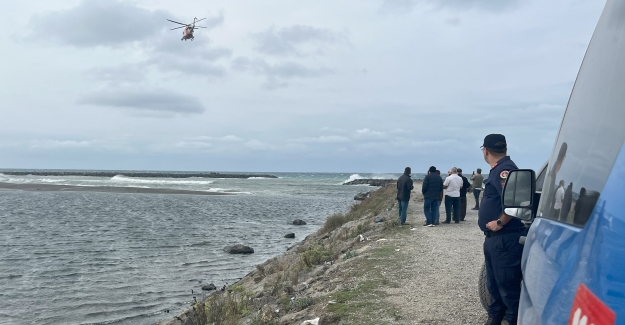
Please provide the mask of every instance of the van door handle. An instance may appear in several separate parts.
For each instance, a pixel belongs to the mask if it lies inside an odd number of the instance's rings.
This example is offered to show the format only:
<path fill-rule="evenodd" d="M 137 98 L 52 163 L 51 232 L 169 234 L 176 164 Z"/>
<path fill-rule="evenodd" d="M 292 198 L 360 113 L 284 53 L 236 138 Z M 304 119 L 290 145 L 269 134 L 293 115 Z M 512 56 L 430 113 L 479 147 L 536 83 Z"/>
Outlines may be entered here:
<path fill-rule="evenodd" d="M 520 236 L 519 239 L 519 243 L 522 245 L 524 245 L 526 240 L 526 236 Z"/>

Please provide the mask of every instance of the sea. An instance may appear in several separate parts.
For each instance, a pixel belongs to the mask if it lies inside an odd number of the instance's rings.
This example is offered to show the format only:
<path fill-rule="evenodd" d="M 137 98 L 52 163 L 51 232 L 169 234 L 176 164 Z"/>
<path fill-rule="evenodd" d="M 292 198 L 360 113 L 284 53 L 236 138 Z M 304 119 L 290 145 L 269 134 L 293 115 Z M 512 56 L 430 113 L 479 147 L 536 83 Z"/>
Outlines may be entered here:
<path fill-rule="evenodd" d="M 206 294 L 200 287 L 212 283 L 218 287 L 236 282 L 266 260 L 283 253 L 290 247 L 321 227 L 328 216 L 347 211 L 354 204 L 353 195 L 373 188 L 365 185 L 351 186 L 342 185 L 347 181 L 362 178 L 398 178 L 400 174 L 332 173 L 269 173 L 279 178 L 218 179 L 206 178 L 147 178 L 123 176 L 123 170 L 113 177 L 6 175 L 0 169 L 0 182 L 89 186 L 143 187 L 229 193 L 221 195 L 158 194 L 0 190 L 0 324 L 152 324 L 172 317 Z M 224 246 L 242 243 L 255 249 L 252 255 L 229 255 L 223 251 Z M 291 225 L 294 219 L 303 219 L 307 224 L 303 226 Z M 284 234 L 294 232 L 296 239 L 285 239 Z"/>

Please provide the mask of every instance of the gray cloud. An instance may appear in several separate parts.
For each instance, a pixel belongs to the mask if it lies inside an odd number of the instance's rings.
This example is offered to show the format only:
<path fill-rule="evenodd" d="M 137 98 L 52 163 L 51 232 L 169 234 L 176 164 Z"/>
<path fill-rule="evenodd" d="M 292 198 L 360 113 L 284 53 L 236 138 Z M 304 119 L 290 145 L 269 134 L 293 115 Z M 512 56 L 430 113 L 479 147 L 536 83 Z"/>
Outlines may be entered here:
<path fill-rule="evenodd" d="M 229 58 L 232 53 L 231 49 L 219 47 L 210 47 L 208 38 L 202 35 L 193 42 L 184 42 L 184 44 L 173 39 L 163 39 L 155 43 L 150 58 L 145 62 L 149 65 L 153 65 L 165 72 L 172 72 L 209 77 L 221 77 L 225 76 L 227 72 L 224 67 L 214 63 L 216 61 L 223 58 Z"/>
<path fill-rule="evenodd" d="M 410 12 L 416 5 L 423 4 L 431 5 L 437 8 L 442 8 L 454 10 L 467 10 L 474 9 L 488 11 L 501 11 L 517 7 L 522 2 L 519 0 L 384 0 L 380 10 L 383 12 Z"/>
<path fill-rule="evenodd" d="M 91 69 L 87 74 L 95 79 L 117 83 L 124 82 L 136 82 L 143 81 L 147 68 L 154 67 L 163 72 L 174 72 L 186 75 L 192 75 L 212 78 L 225 76 L 227 72 L 226 68 L 214 62 L 218 60 L 231 57 L 232 50 L 227 48 L 210 46 L 210 40 L 204 35 L 199 35 L 194 42 L 186 42 L 182 43 L 175 37 L 163 37 L 145 42 L 147 59 L 133 64 L 124 64 L 112 67 L 104 67 Z M 216 21 L 223 21 L 223 13 L 209 20 L 214 27 Z"/>
<path fill-rule="evenodd" d="M 157 54 L 182 55 L 189 57 L 209 60 L 213 60 L 224 57 L 230 57 L 232 50 L 224 48 L 210 46 L 210 40 L 204 35 L 193 34 L 197 36 L 194 41 L 181 42 L 177 37 L 168 37 L 162 38 L 150 44 L 152 52 Z"/>
<path fill-rule="evenodd" d="M 272 89 L 281 88 L 289 85 L 283 80 L 290 79 L 300 79 L 317 77 L 333 73 L 335 70 L 324 68 L 320 68 L 316 69 L 308 68 L 298 63 L 292 62 L 286 62 L 271 64 L 262 59 L 256 59 L 252 60 L 246 57 L 238 57 L 232 61 L 232 68 L 235 70 L 245 72 L 251 72 L 260 75 L 265 76 L 267 81 L 264 87 Z"/>
<path fill-rule="evenodd" d="M 205 77 L 222 77 L 226 75 L 226 70 L 224 67 L 208 62 L 196 61 L 190 58 L 184 59 L 172 57 L 173 56 L 158 56 L 151 58 L 148 62 L 148 64 L 156 65 L 162 72 L 176 72 L 188 75 L 193 75 Z"/>
<path fill-rule="evenodd" d="M 306 55 L 311 51 L 303 47 L 307 45 L 314 45 L 313 53 L 323 53 L 323 45 L 346 42 L 346 36 L 328 29 L 318 28 L 302 25 L 295 25 L 295 26 L 280 28 L 270 27 L 267 31 L 251 35 L 257 42 L 257 50 L 262 53 L 272 55 Z"/>
<path fill-rule="evenodd" d="M 33 17 L 29 23 L 32 28 L 32 32 L 29 38 L 36 41 L 47 40 L 66 45 L 71 45 L 79 47 L 108 46 L 116 46 L 150 38 L 162 30 L 167 18 L 171 15 L 165 11 L 159 10 L 152 11 L 138 7 L 132 4 L 116 0 L 83 0 L 75 7 L 69 10 L 49 12 Z"/>
<path fill-rule="evenodd" d="M 142 111 L 149 111 L 159 113 L 167 113 L 198 114 L 203 113 L 205 109 L 200 100 L 195 97 L 185 95 L 162 89 L 144 89 L 128 88 L 108 87 L 103 90 L 95 92 L 80 99 L 78 104 L 121 108 Z"/>
<path fill-rule="evenodd" d="M 144 80 L 145 76 L 144 64 L 125 64 L 121 65 L 112 67 L 104 67 L 94 68 L 87 71 L 87 75 L 95 79 L 100 80 L 108 81 L 116 83 L 123 82 L 139 82 Z"/>

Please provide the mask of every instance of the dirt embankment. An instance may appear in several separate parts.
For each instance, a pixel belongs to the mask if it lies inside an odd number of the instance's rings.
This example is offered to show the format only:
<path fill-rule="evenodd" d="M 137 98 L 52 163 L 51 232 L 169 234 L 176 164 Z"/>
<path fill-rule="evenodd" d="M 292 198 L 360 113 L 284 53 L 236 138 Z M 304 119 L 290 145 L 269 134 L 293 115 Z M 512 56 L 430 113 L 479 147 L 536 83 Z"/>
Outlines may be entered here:
<path fill-rule="evenodd" d="M 195 304 L 172 319 L 157 324 L 162 325 L 221 324 L 279 325 L 286 324 L 349 324 L 479 324 L 487 318 L 480 305 L 477 290 L 478 275 L 482 260 L 481 245 L 483 238 L 477 228 L 475 213 L 468 213 L 466 222 L 435 227 L 423 227 L 422 200 L 420 194 L 414 193 L 409 208 L 408 222 L 415 226 L 400 227 L 397 220 L 396 193 L 394 183 L 372 193 L 370 197 L 352 207 L 350 212 L 329 217 L 324 227 L 281 255 L 265 262 L 237 283 Z M 385 218 L 383 222 L 374 222 L 379 217 Z M 420 186 L 417 181 L 415 187 L 419 193 Z"/>

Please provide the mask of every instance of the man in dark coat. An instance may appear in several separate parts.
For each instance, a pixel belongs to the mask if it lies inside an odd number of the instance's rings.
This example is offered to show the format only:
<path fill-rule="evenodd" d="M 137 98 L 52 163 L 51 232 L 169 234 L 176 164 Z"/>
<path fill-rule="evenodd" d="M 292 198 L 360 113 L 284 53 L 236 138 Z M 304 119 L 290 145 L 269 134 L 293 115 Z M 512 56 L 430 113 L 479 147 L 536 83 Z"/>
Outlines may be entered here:
<path fill-rule="evenodd" d="M 424 226 L 432 227 L 436 224 L 438 224 L 438 217 L 440 202 L 441 204 L 440 198 L 442 197 L 443 187 L 443 182 L 441 177 L 436 172 L 436 167 L 432 166 L 429 169 L 427 174 L 423 181 L 422 187 L 422 191 L 424 199 L 424 212 L 426 219 Z"/>
<path fill-rule="evenodd" d="M 399 205 L 399 217 L 400 225 L 406 225 L 406 217 L 408 204 L 410 199 L 410 195 L 413 188 L 413 182 L 410 177 L 411 171 L 411 167 L 406 167 L 403 175 L 398 178 L 397 185 L 398 194 L 397 192 L 397 198 Z"/>
<path fill-rule="evenodd" d="M 564 222 L 568 222 L 568 215 L 571 209 L 572 203 L 572 188 L 573 186 L 572 181 L 567 187 L 564 193 L 564 194 L 559 220 Z"/>
<path fill-rule="evenodd" d="M 462 175 L 462 169 L 458 167 L 457 171 L 457 175 L 461 177 L 463 181 L 463 185 L 460 190 L 460 221 L 465 221 L 467 206 L 467 199 L 466 195 L 468 190 L 471 186 L 470 182 L 468 180 L 465 176 Z"/>

